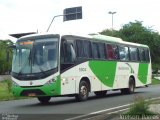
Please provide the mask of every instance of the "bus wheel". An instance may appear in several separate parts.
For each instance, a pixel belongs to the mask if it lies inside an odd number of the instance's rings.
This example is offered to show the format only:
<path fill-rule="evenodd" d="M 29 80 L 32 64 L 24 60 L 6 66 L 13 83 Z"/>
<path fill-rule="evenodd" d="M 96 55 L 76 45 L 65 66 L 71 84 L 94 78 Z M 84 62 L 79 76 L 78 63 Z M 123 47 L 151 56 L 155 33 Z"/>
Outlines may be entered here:
<path fill-rule="evenodd" d="M 40 103 L 45 104 L 49 103 L 49 102 L 51 98 L 52 97 L 46 96 L 44 97 L 38 97 L 38 101 L 39 99 Z"/>
<path fill-rule="evenodd" d="M 89 86 L 87 82 L 83 80 L 82 80 L 79 85 L 79 95 L 78 93 L 75 97 L 77 101 L 84 101 L 88 99 L 89 91 Z"/>
<path fill-rule="evenodd" d="M 129 82 L 129 87 L 127 88 L 121 89 L 121 93 L 124 94 L 130 94 L 134 93 L 135 87 L 135 83 L 133 79 L 133 78 L 130 77 Z"/>
<path fill-rule="evenodd" d="M 106 90 L 104 91 L 98 91 L 94 92 L 96 96 L 101 97 L 105 96 L 107 92 Z"/>

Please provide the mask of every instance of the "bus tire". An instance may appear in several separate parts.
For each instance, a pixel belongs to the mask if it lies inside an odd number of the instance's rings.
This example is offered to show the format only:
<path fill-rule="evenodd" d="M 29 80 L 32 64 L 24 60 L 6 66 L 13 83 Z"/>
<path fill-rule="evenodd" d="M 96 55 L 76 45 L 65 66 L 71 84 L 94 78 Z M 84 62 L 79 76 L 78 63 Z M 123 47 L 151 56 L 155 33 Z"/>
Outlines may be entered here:
<path fill-rule="evenodd" d="M 89 91 L 89 87 L 88 83 L 84 80 L 82 80 L 79 85 L 79 93 L 75 95 L 76 100 L 80 102 L 80 101 L 84 101 L 88 99 Z"/>
<path fill-rule="evenodd" d="M 106 96 L 107 90 L 103 90 L 105 91 L 96 91 L 94 92 L 96 96 L 101 97 L 102 97 Z"/>
<path fill-rule="evenodd" d="M 44 97 L 37 97 L 37 98 L 41 104 L 48 104 L 51 98 L 52 97 L 46 96 Z"/>
<path fill-rule="evenodd" d="M 121 93 L 124 94 L 130 94 L 134 93 L 135 87 L 135 83 L 133 78 L 131 76 L 129 79 L 129 84 L 128 82 L 129 85 L 128 86 L 130 87 L 121 89 Z"/>

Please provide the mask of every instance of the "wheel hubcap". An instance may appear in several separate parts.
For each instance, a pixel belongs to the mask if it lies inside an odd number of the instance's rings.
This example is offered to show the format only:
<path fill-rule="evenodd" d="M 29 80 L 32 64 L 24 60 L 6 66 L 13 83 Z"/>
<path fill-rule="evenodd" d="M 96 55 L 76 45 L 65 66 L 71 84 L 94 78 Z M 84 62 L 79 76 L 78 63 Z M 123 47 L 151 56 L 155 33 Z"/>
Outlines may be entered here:
<path fill-rule="evenodd" d="M 87 90 L 86 86 L 82 86 L 80 91 L 82 96 L 86 96 L 87 94 Z"/>

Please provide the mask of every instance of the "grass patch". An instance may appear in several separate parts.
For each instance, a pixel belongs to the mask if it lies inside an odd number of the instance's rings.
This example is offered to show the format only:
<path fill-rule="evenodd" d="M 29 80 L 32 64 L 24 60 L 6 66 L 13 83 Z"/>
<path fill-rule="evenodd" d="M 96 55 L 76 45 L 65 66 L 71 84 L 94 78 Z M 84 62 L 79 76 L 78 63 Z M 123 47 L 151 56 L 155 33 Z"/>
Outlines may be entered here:
<path fill-rule="evenodd" d="M 158 80 L 154 78 L 153 77 L 151 85 L 152 84 L 153 85 L 160 84 L 160 80 Z"/>
<path fill-rule="evenodd" d="M 1 101 L 6 100 L 13 99 L 14 98 L 12 93 L 10 91 L 9 86 L 9 82 L 12 83 L 8 80 L 3 80 L 5 81 L 0 82 L 0 99 Z"/>
<path fill-rule="evenodd" d="M 1 81 L 0 84 L 0 101 L 14 100 L 17 99 L 23 99 L 27 97 L 14 97 L 12 93 L 11 92 L 11 87 L 12 83 L 11 80 L 3 80 L 5 81 Z"/>
<path fill-rule="evenodd" d="M 149 101 L 145 101 L 145 99 L 143 97 L 139 96 L 135 96 L 133 104 L 130 106 L 129 111 L 122 115 L 138 116 L 138 118 L 142 118 L 144 115 L 148 116 L 152 116 L 156 114 L 154 113 L 153 112 L 149 110 L 149 105 L 152 103 Z"/>

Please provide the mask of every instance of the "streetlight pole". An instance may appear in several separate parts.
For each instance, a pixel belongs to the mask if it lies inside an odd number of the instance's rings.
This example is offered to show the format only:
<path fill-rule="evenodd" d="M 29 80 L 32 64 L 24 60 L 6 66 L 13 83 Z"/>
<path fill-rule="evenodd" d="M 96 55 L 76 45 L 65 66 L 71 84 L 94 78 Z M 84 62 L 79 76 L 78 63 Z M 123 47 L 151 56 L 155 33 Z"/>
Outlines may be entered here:
<path fill-rule="evenodd" d="M 48 32 L 53 22 L 56 17 L 65 16 L 63 15 L 58 15 L 54 16 L 50 24 L 49 23 L 49 27 L 48 27 L 46 32 Z"/>
<path fill-rule="evenodd" d="M 117 13 L 115 12 L 108 11 L 110 12 L 107 13 L 112 15 L 112 31 L 113 29 L 113 15 Z"/>
<path fill-rule="evenodd" d="M 77 17 L 77 14 L 81 14 L 81 12 L 74 12 L 72 13 L 60 15 L 57 15 L 53 17 L 51 23 L 49 25 L 49 27 L 48 27 L 46 32 L 48 32 L 55 18 L 63 16 L 72 15 L 76 15 Z"/>

